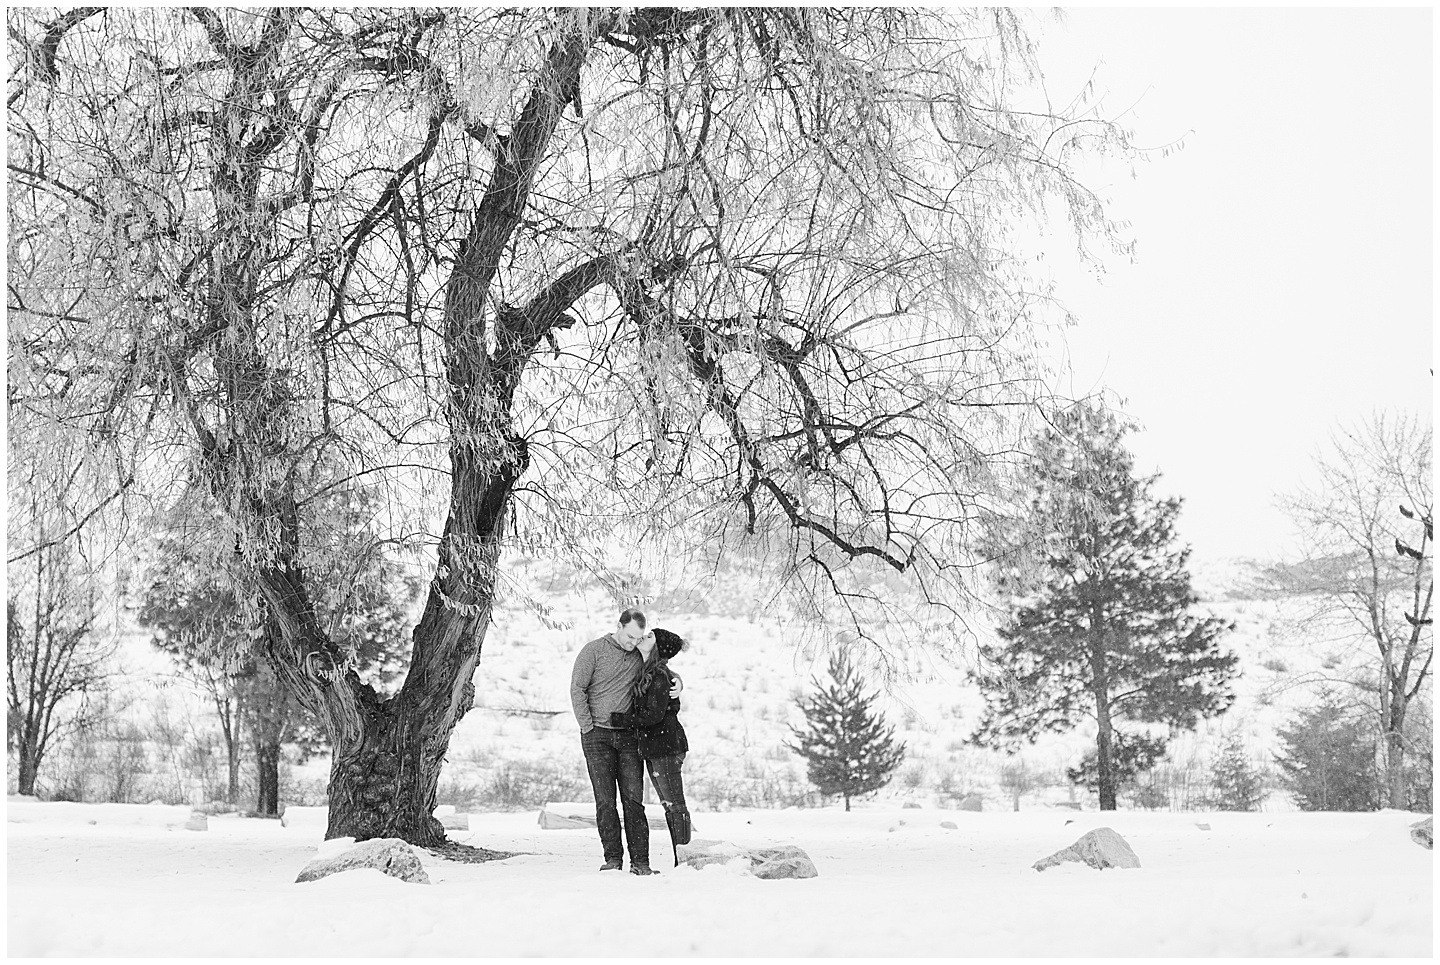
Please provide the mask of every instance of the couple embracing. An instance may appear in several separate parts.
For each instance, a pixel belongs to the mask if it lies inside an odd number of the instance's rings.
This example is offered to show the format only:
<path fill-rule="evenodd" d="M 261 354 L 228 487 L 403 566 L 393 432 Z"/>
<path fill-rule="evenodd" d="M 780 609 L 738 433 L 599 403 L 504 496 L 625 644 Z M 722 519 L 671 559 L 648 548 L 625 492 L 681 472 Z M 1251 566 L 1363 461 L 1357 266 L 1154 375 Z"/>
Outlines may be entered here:
<path fill-rule="evenodd" d="M 624 836 L 629 845 L 631 872 L 638 875 L 655 874 L 649 863 L 649 827 L 643 804 L 643 768 L 648 767 L 652 782 L 664 808 L 673 849 L 690 841 L 690 817 L 684 798 L 681 770 L 688 743 L 678 718 L 682 683 L 667 663 L 688 644 L 676 634 L 662 628 L 647 629 L 646 615 L 635 607 L 622 610 L 616 630 L 586 644 L 577 657 L 572 674 L 571 699 L 581 734 L 582 748 L 595 797 L 597 826 L 605 858 L 601 870 L 622 870 L 621 816 L 617 811 L 617 795 L 623 812 Z"/>

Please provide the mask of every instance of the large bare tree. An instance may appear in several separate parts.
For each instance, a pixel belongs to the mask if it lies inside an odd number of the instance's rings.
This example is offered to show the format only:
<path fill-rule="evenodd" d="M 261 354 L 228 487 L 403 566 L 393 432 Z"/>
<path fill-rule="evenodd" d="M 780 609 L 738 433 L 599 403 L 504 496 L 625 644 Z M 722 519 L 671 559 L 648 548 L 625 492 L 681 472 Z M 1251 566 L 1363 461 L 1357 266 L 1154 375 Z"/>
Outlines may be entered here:
<path fill-rule="evenodd" d="M 1269 588 L 1305 602 L 1303 628 L 1313 640 L 1351 641 L 1367 656 L 1363 662 L 1372 671 L 1351 681 L 1363 690 L 1384 741 L 1384 799 L 1390 808 L 1406 808 L 1407 717 L 1433 675 L 1433 473 L 1431 424 L 1405 413 L 1378 413 L 1355 426 L 1337 429 L 1327 450 L 1316 460 L 1316 482 L 1283 498 L 1282 504 L 1295 523 L 1305 552 L 1302 559 L 1272 566 L 1267 572 Z"/>
<path fill-rule="evenodd" d="M 429 846 L 445 840 L 431 810 L 451 730 L 468 708 L 507 545 L 588 564 L 605 580 L 613 554 L 755 549 L 798 608 L 818 624 L 837 617 L 879 643 L 886 609 L 944 642 L 961 629 L 974 525 L 1007 502 L 1001 477 L 1045 381 L 1034 348 L 1051 305 L 1020 259 L 1028 227 L 1052 214 L 1070 219 L 1083 256 L 1091 242 L 1124 248 L 1098 202 L 1070 173 L 1077 151 L 1128 149 L 1125 134 L 1082 102 L 1055 114 L 1037 92 L 1031 48 L 1013 11 L 864 9 L 134 10 L 11 11 L 9 138 L 11 433 L 34 453 L 61 431 L 91 440 L 96 483 L 83 513 L 123 505 L 132 491 L 173 499 L 197 482 L 211 505 L 214 540 L 280 624 L 267 658 L 298 700 L 327 724 L 334 745 L 328 836 L 396 835 Z M 317 533 L 316 498 L 360 487 L 389 494 L 376 537 L 428 552 L 434 570 L 403 686 L 386 700 L 366 684 L 316 616 L 317 582 L 334 579 L 343 562 Z"/>

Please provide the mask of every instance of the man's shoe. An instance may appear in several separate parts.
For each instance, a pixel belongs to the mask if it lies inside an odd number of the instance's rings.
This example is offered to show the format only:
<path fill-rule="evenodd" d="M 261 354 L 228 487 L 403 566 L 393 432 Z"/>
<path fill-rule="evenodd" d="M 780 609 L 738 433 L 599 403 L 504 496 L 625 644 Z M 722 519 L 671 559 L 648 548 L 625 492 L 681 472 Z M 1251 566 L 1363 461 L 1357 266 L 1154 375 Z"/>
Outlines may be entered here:
<path fill-rule="evenodd" d="M 660 873 L 653 869 L 646 863 L 636 863 L 632 861 L 631 873 L 637 875 L 652 875 Z"/>
<path fill-rule="evenodd" d="M 601 871 L 622 870 L 622 861 L 618 860 L 608 860 L 598 869 Z"/>

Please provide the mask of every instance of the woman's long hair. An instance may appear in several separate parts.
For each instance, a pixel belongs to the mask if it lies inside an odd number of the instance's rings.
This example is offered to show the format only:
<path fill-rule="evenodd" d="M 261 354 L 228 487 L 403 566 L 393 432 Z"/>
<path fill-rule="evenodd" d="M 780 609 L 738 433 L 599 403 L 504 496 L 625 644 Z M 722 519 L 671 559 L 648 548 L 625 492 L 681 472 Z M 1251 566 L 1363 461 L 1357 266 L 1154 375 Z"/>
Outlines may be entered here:
<path fill-rule="evenodd" d="M 638 703 L 648 691 L 657 673 L 664 670 L 668 676 L 668 660 L 661 655 L 662 644 L 668 649 L 678 652 L 686 647 L 686 641 L 677 634 L 663 628 L 654 628 L 653 632 L 656 638 L 656 644 L 652 649 L 632 690 L 632 698 Z"/>

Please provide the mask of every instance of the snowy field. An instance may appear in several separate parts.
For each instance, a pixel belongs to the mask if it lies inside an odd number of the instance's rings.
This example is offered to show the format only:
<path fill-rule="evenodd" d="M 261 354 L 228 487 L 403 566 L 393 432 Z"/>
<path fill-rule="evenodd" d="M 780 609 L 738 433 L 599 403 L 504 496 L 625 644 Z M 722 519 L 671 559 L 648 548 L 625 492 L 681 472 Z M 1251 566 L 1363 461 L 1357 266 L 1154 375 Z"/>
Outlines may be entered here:
<path fill-rule="evenodd" d="M 1426 957 L 1432 956 L 1432 853 L 1410 840 L 1413 814 L 1080 812 L 1057 809 L 988 813 L 894 808 L 705 812 L 696 814 L 696 839 L 729 841 L 744 847 L 789 843 L 806 849 L 820 872 L 816 879 L 764 881 L 728 865 L 671 869 L 663 827 L 652 838 L 658 877 L 598 873 L 599 845 L 593 829 L 541 830 L 535 813 L 470 815 L 471 831 L 450 834 L 471 844 L 524 853 L 503 861 L 471 866 L 423 856 L 431 885 L 407 884 L 370 870 L 348 872 L 303 885 L 293 880 L 322 843 L 322 825 L 211 816 L 208 831 L 185 830 L 187 807 L 48 803 L 8 799 L 8 956 L 1034 956 L 1275 956 Z M 1102 825 L 1126 837 L 1143 867 L 1100 871 L 1071 864 L 1036 873 L 1030 865 Z"/>

